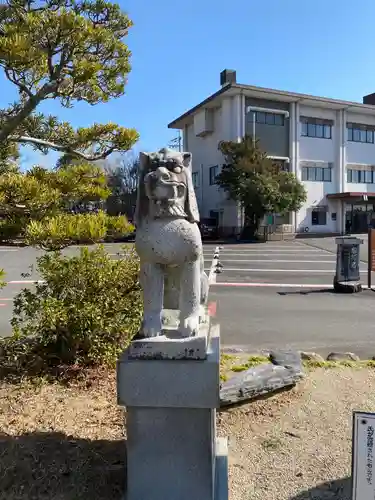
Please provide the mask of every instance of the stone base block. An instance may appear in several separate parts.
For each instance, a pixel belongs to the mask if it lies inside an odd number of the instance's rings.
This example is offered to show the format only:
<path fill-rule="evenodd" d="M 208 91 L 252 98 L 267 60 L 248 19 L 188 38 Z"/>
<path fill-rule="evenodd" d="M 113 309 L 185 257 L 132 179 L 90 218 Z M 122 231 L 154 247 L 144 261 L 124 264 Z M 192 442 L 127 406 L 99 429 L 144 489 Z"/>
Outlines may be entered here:
<path fill-rule="evenodd" d="M 355 281 L 351 282 L 347 281 L 348 282 L 339 282 L 335 280 L 334 281 L 334 291 L 338 293 L 357 293 L 362 291 L 362 287 L 360 282 Z"/>
<path fill-rule="evenodd" d="M 214 500 L 228 500 L 229 495 L 228 478 L 228 442 L 227 438 L 221 437 L 216 439 L 216 447 L 215 470 L 215 489 Z"/>
<path fill-rule="evenodd" d="M 211 409 L 163 408 L 132 408 L 127 409 L 127 493 L 126 500 L 214 500 L 215 480 L 215 443 L 215 410 Z"/>
<path fill-rule="evenodd" d="M 208 321 L 200 324 L 199 333 L 196 337 L 181 338 L 178 329 L 170 328 L 163 329 L 163 335 L 155 337 L 134 340 L 130 345 L 128 349 L 128 358 L 142 360 L 178 360 L 182 359 L 197 360 L 202 360 L 207 358 L 207 353 L 209 344 L 210 328 L 210 323 Z"/>
<path fill-rule="evenodd" d="M 183 359 L 172 360 L 168 359 L 135 359 L 129 356 L 129 349 L 125 351 L 119 360 L 117 370 L 117 380 L 118 404 L 125 406 L 162 407 L 211 408 L 219 407 L 219 382 L 220 348 L 219 325 L 214 325 L 210 327 L 209 343 L 206 359 L 201 360 Z"/>
<path fill-rule="evenodd" d="M 171 309 L 164 309 L 162 313 L 162 335 L 150 338 L 135 338 L 128 348 L 127 355 L 129 359 L 148 360 L 177 360 L 181 359 L 200 360 L 206 359 L 210 340 L 210 319 L 205 307 L 201 306 L 199 331 L 198 335 L 194 337 L 182 338 L 179 329 L 179 311 Z"/>
<path fill-rule="evenodd" d="M 127 487 L 126 500 L 228 500 L 224 493 L 227 486 L 227 450 L 225 441 L 216 439 L 216 408 L 220 406 L 219 376 L 220 362 L 220 348 L 219 325 L 211 326 L 206 360 L 181 359 L 177 360 L 163 359 L 144 360 L 129 358 L 129 351 L 125 351 L 118 364 L 118 400 L 120 405 L 126 406 L 127 464 Z"/>

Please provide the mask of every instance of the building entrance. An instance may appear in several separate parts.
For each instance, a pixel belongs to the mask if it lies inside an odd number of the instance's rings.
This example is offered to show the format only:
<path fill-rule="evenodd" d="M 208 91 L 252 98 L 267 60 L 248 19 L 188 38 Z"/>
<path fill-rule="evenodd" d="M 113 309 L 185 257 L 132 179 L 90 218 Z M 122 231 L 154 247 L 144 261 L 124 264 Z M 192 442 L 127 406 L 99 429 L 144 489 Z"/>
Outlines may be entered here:
<path fill-rule="evenodd" d="M 345 216 L 345 232 L 354 234 L 357 233 L 366 233 L 370 227 L 375 227 L 375 206 L 371 203 L 357 203 L 359 204 L 346 205 Z"/>

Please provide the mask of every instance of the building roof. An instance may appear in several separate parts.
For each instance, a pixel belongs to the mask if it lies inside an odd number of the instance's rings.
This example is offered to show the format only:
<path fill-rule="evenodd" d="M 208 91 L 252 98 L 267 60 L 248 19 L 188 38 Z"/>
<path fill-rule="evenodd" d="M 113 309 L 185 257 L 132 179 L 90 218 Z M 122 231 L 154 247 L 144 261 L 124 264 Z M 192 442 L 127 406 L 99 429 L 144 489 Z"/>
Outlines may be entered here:
<path fill-rule="evenodd" d="M 216 92 L 168 124 L 168 128 L 175 129 L 181 129 L 190 122 L 194 113 L 202 108 L 208 108 L 218 106 L 224 97 L 229 97 L 240 94 L 250 97 L 287 102 L 298 102 L 302 104 L 318 107 L 324 106 L 325 108 L 337 110 L 342 109 L 349 109 L 353 112 L 375 115 L 375 106 L 362 103 L 315 96 L 311 95 L 247 85 L 236 83 L 232 83 L 224 86 Z"/>

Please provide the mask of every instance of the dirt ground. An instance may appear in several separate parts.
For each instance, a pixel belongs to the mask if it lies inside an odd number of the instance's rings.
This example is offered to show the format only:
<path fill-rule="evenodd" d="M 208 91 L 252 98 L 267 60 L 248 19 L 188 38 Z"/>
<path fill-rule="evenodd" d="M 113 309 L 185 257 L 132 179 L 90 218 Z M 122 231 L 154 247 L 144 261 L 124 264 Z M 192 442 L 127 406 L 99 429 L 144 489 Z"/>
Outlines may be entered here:
<path fill-rule="evenodd" d="M 319 368 L 311 371 L 305 381 L 292 391 L 218 414 L 218 432 L 229 437 L 230 500 L 296 500 L 315 499 L 350 500 L 351 427 L 353 409 L 375 411 L 375 369 L 338 368 L 334 369 Z M 125 452 L 124 413 L 116 404 L 115 374 L 111 372 L 94 375 L 85 383 L 65 387 L 58 384 L 0 384 L 0 500 L 84 500 L 120 500 L 125 486 Z"/>

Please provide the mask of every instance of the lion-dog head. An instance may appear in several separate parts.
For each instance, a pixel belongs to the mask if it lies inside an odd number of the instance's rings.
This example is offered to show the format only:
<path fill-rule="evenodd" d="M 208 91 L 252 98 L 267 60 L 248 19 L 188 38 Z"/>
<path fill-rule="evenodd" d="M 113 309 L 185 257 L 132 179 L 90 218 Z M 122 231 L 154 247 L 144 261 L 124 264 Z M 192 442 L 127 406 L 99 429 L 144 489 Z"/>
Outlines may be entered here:
<path fill-rule="evenodd" d="M 165 148 L 156 153 L 140 153 L 138 190 L 135 222 L 137 227 L 141 226 L 143 220 L 153 218 L 183 218 L 193 223 L 199 221 L 199 214 L 192 180 L 191 167 L 191 153 L 177 152 Z"/>

